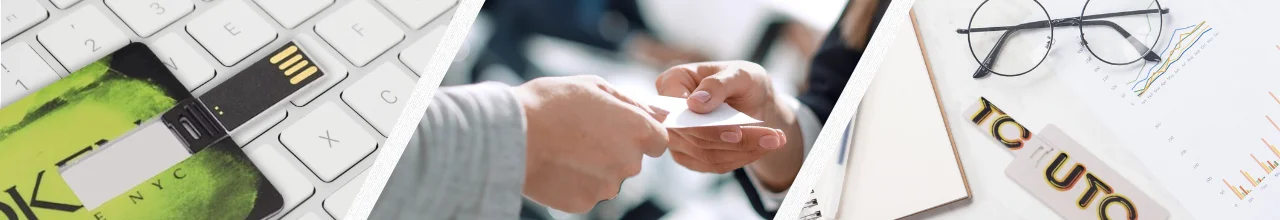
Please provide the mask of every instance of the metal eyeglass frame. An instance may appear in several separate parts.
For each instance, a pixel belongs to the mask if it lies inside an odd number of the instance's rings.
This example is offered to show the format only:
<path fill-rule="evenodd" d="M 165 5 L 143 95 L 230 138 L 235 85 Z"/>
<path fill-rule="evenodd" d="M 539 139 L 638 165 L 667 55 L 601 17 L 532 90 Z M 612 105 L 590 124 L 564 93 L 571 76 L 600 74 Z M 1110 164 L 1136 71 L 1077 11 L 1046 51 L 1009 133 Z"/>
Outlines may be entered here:
<path fill-rule="evenodd" d="M 1168 14 L 1170 9 L 1161 7 L 1159 1 L 1155 1 L 1156 9 L 1148 9 L 1090 15 L 1085 16 L 1083 8 L 1087 8 L 1089 1 L 1086 1 L 1079 17 L 1065 18 L 1030 22 L 1009 26 L 972 28 L 973 21 L 976 17 L 978 10 L 976 9 L 971 17 L 968 29 L 957 29 L 957 34 L 965 34 L 968 39 L 972 57 L 980 64 L 978 70 L 973 74 L 973 78 L 983 78 L 992 74 L 1009 77 L 1024 75 L 1039 67 L 1047 57 L 1047 52 L 1036 65 L 1025 71 L 1014 74 L 1000 73 L 991 69 L 1006 41 L 1012 34 L 1019 31 L 1043 28 L 1050 28 L 1050 37 L 1046 49 L 1050 48 L 1054 42 L 1053 27 L 1077 26 L 1080 32 L 1082 44 L 1095 58 L 1105 63 L 1113 65 L 1124 65 L 1131 64 L 1140 60 L 1145 60 L 1155 62 L 1161 58 L 1147 46 L 1135 38 L 1127 31 L 1114 22 L 1099 19 L 1124 16 L 1160 13 L 1160 29 L 1158 33 L 1163 32 L 1163 14 Z M 1116 31 L 1130 42 L 1139 53 L 1144 55 L 1136 59 L 1125 62 L 1109 61 L 1100 57 L 1088 46 L 1088 42 L 1084 40 L 1083 26 L 1106 26 Z M 1005 31 L 996 43 L 992 50 L 983 60 L 979 60 L 973 49 L 971 33 L 980 32 L 990 32 L 992 31 Z M 1048 15 L 1047 9 L 1037 0 L 1032 0 Z M 978 7 L 979 9 L 991 0 L 984 0 Z M 1158 44 L 1160 37 L 1156 37 L 1152 45 Z"/>

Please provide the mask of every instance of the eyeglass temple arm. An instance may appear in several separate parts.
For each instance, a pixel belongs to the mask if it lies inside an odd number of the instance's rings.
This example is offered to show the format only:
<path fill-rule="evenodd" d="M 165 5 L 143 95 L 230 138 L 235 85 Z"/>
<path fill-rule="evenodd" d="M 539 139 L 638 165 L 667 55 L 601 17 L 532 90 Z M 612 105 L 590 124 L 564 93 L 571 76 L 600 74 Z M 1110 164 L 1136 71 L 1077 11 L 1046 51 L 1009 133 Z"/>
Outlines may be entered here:
<path fill-rule="evenodd" d="M 962 34 L 974 32 L 981 32 L 1007 30 L 999 39 L 989 54 L 985 57 L 978 70 L 973 74 L 973 78 L 982 78 L 987 76 L 991 73 L 990 68 L 997 58 L 1007 38 L 1014 32 L 1027 29 L 1044 28 L 1048 26 L 1044 23 L 1052 23 L 1051 25 L 1055 27 L 1061 26 L 1090 25 L 1100 25 L 1110 27 L 1115 30 L 1128 40 L 1135 48 L 1140 53 L 1144 53 L 1143 59 L 1154 62 L 1159 61 L 1160 57 L 1146 46 L 1117 24 L 1113 22 L 1104 20 L 1088 20 L 1103 18 L 1132 15 L 1154 13 L 1166 14 L 1170 11 L 1167 9 L 1152 9 L 1100 14 L 1080 17 L 1086 21 L 1076 22 L 1063 22 L 1068 20 L 1059 20 L 1030 22 L 1012 26 L 994 27 L 967 29 L 960 29 L 956 31 Z"/>
<path fill-rule="evenodd" d="M 1159 61 L 1160 59 L 1159 55 L 1154 52 L 1143 43 L 1134 37 L 1120 26 L 1114 22 L 1103 20 L 1087 20 L 1081 22 L 1080 26 L 1093 25 L 1100 25 L 1110 27 L 1116 31 L 1130 43 L 1135 49 L 1139 53 L 1143 54 L 1143 59 L 1148 61 L 1155 62 Z M 1081 34 L 1081 43 L 1087 46 L 1088 42 L 1084 36 L 1083 31 Z"/>
<path fill-rule="evenodd" d="M 977 71 L 973 74 L 972 78 L 983 78 L 989 76 L 991 72 L 990 68 L 994 64 L 1006 41 L 1011 35 L 1022 29 L 1014 29 L 1003 33 L 996 43 L 991 52 L 984 58 Z"/>
<path fill-rule="evenodd" d="M 978 32 L 1005 31 L 1015 29 L 1024 29 L 1038 26 L 1040 28 L 1047 27 L 1042 24 L 1050 22 L 1063 20 L 1065 19 L 1055 19 L 1053 20 L 1045 20 L 1030 22 L 1009 26 L 984 27 L 965 29 L 958 29 L 956 30 L 958 34 L 966 34 Z M 1089 20 L 1123 16 L 1147 14 L 1156 13 L 1165 14 L 1169 13 L 1169 8 L 1163 9 L 1151 9 L 1128 11 L 1091 15 L 1078 17 L 1079 20 Z"/>
<path fill-rule="evenodd" d="M 1145 53 L 1143 59 L 1154 62 L 1159 61 L 1160 57 L 1152 51 L 1144 44 L 1137 40 L 1132 35 L 1117 24 L 1113 22 L 1104 20 L 1090 20 L 1081 22 L 1056 22 L 1051 25 L 1055 27 L 1064 26 L 1074 26 L 1078 25 L 1082 26 L 1099 25 L 1109 27 L 1115 30 L 1123 37 L 1127 39 L 1137 49 L 1139 53 Z M 1039 23 L 1028 23 L 1022 28 L 1011 29 L 1002 34 L 989 54 L 985 57 L 978 70 L 973 74 L 973 78 L 982 78 L 987 76 L 991 73 L 990 69 L 993 65 L 1008 38 L 1014 33 L 1021 30 L 1037 29 L 1046 27 L 1045 22 Z M 1087 42 L 1082 43 L 1087 44 Z"/>

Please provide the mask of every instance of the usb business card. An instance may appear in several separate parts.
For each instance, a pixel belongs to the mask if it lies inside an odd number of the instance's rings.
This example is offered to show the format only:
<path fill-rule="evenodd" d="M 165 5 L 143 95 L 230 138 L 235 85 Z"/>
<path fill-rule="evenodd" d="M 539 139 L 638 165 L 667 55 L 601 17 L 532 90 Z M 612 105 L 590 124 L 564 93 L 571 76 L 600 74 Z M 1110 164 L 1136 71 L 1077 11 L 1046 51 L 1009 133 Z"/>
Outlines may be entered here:
<path fill-rule="evenodd" d="M 204 94 L 200 99 L 206 107 L 225 127 L 227 131 L 232 131 L 239 127 L 252 118 L 324 75 L 322 71 L 301 48 L 294 43 L 290 42 L 266 57 L 254 63 L 246 69 Z"/>

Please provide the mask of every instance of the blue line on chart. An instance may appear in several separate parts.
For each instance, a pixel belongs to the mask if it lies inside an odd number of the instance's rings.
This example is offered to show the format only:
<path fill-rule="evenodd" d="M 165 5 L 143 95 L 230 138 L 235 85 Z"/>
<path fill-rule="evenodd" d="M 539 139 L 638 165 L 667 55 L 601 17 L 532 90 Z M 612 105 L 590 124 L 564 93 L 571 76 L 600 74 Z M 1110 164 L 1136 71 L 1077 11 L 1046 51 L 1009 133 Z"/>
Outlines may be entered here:
<path fill-rule="evenodd" d="M 1176 42 L 1172 42 L 1172 38 L 1176 37 L 1178 31 L 1182 30 L 1196 26 L 1197 25 L 1189 25 L 1189 26 L 1181 28 L 1176 29 L 1172 31 L 1168 41 L 1166 42 L 1169 42 L 1163 50 L 1159 53 L 1157 54 L 1163 54 L 1168 51 L 1168 50 L 1172 45 L 1177 44 Z M 1131 83 L 1139 81 L 1138 77 L 1141 77 L 1146 74 L 1137 74 L 1134 80 L 1129 83 Z M 1147 72 L 1150 73 L 1156 66 L 1160 66 L 1157 64 L 1152 66 Z M 1135 86 L 1131 87 L 1131 90 L 1136 88 L 1136 83 L 1134 83 L 1134 85 Z"/>
<path fill-rule="evenodd" d="M 1196 39 L 1192 44 L 1188 46 L 1186 50 L 1179 54 L 1178 58 L 1174 60 L 1169 63 L 1169 66 L 1171 66 L 1176 62 L 1180 60 L 1186 52 L 1192 49 L 1195 45 L 1200 40 L 1203 35 L 1213 30 L 1213 28 L 1209 28 L 1196 37 Z M 1157 76 L 1155 76 L 1156 78 L 1150 81 L 1153 83 L 1165 74 L 1161 74 Z"/>

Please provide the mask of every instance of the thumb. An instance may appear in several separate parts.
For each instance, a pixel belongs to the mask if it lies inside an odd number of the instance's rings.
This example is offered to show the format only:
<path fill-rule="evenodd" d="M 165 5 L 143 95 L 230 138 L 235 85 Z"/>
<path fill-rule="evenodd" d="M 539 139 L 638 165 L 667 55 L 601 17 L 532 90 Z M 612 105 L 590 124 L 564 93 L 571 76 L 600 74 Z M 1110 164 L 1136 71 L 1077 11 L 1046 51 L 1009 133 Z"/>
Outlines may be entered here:
<path fill-rule="evenodd" d="M 710 76 L 703 78 L 687 99 L 687 103 L 691 111 L 699 113 L 709 113 L 719 106 L 727 100 L 745 95 L 749 88 L 753 83 L 750 74 L 738 68 L 725 68 Z"/>

